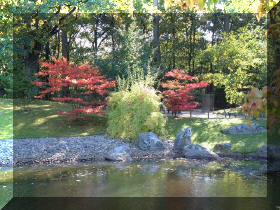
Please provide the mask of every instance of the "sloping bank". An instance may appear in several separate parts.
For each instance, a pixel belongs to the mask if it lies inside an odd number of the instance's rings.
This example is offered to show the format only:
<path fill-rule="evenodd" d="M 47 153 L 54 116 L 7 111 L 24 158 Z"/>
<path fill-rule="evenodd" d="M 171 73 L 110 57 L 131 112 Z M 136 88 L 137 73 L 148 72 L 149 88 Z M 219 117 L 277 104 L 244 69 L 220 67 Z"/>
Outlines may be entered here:
<path fill-rule="evenodd" d="M 131 143 L 125 142 L 123 140 L 107 138 L 102 135 L 97 135 L 93 136 L 73 137 L 51 138 L 41 138 L 19 139 L 10 140 L 12 139 L 0 140 L 0 166 L 2 167 L 15 165 L 13 166 L 36 164 L 42 164 L 66 162 L 74 162 L 91 161 L 104 160 L 106 155 L 114 148 L 121 146 L 128 148 L 128 152 L 131 156 L 132 159 L 161 158 L 170 156 L 172 152 L 172 145 L 171 141 L 164 142 L 166 149 L 151 152 L 149 151 L 144 151 L 140 149 L 135 145 Z"/>
<path fill-rule="evenodd" d="M 123 161 L 127 161 L 143 159 L 164 159 L 182 157 L 189 158 L 214 160 L 223 158 L 246 159 L 266 159 L 267 153 L 276 152 L 276 153 L 280 151 L 280 147 L 264 146 L 256 153 L 251 153 L 247 154 L 222 152 L 216 153 L 207 150 L 199 145 L 195 145 L 187 141 L 187 137 L 184 133 L 186 130 L 177 135 L 175 141 L 168 140 L 166 141 L 161 141 L 152 133 L 143 133 L 143 141 L 137 141 L 137 144 L 133 144 L 119 139 L 108 138 L 102 135 L 78 137 L 49 138 L 19 139 L 14 139 L 0 140 L 0 167 L 6 167 L 26 165 L 49 164 L 54 164 L 66 162 L 73 163 L 77 162 L 102 160 Z M 146 140 L 150 138 L 153 141 L 152 144 Z M 280 158 L 280 156 L 275 155 L 274 159 Z M 184 148 L 184 150 L 178 150 L 180 146 Z"/>

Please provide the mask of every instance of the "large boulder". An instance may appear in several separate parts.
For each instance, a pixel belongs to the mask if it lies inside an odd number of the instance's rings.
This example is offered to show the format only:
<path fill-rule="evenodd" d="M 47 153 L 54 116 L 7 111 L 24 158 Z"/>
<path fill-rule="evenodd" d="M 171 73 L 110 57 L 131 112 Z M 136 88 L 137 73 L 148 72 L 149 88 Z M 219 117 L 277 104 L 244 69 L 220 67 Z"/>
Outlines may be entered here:
<path fill-rule="evenodd" d="M 229 151 L 232 147 L 232 143 L 222 143 L 220 144 L 216 144 L 214 147 L 214 151 L 217 151 L 222 152 Z"/>
<path fill-rule="evenodd" d="M 191 144 L 184 147 L 184 156 L 185 158 L 198 159 L 217 159 L 220 157 L 217 154 L 197 144 Z"/>
<path fill-rule="evenodd" d="M 138 137 L 136 144 L 141 150 L 146 150 L 144 151 L 151 150 L 164 150 L 165 148 L 164 144 L 163 143 L 158 137 L 157 135 L 151 132 L 143 132 L 145 133 L 141 133 Z"/>
<path fill-rule="evenodd" d="M 131 161 L 132 159 L 129 153 L 129 147 L 125 145 L 121 145 L 123 146 L 119 146 L 112 149 L 107 152 L 104 157 L 105 157 L 106 160 L 115 161 Z"/>
<path fill-rule="evenodd" d="M 269 159 L 280 160 L 280 147 L 275 145 L 267 144 L 269 145 L 264 145 L 257 151 L 257 155 L 261 157 L 267 158 Z"/>
<path fill-rule="evenodd" d="M 174 150 L 179 151 L 183 151 L 185 146 L 189 145 L 193 142 L 191 142 L 191 138 L 192 134 L 191 129 L 190 127 L 183 129 L 176 135 L 174 145 Z"/>
<path fill-rule="evenodd" d="M 252 125 L 250 127 L 247 123 L 243 123 L 243 124 L 236 125 L 226 129 L 224 129 L 220 132 L 227 134 L 231 134 L 235 135 L 238 134 L 256 134 L 263 133 L 267 132 L 266 128 L 264 126 L 254 123 L 250 124 Z"/>

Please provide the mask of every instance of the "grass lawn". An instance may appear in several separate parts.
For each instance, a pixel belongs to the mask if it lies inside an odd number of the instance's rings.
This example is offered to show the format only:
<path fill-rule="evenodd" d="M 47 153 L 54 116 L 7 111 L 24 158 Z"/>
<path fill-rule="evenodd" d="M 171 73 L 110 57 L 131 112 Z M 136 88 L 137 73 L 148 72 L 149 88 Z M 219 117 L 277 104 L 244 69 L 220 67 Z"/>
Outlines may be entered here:
<path fill-rule="evenodd" d="M 220 143 L 231 142 L 233 146 L 231 152 L 243 152 L 245 153 L 252 152 L 258 151 L 256 150 L 267 142 L 267 133 L 260 134 L 246 135 L 234 135 L 224 134 L 219 131 L 234 125 L 247 122 L 244 120 L 236 118 L 226 119 L 210 119 L 188 118 L 169 118 L 167 125 L 167 138 L 174 139 L 177 133 L 183 128 L 187 127 L 191 127 L 193 132 L 192 139 L 193 143 L 200 144 L 205 147 L 212 150 L 216 143 Z M 262 120 L 258 120 L 257 123 L 265 125 L 266 121 Z"/>
<path fill-rule="evenodd" d="M 26 100 L 14 100 L 14 138 L 27 138 L 50 137 L 77 136 L 82 136 L 98 134 L 103 134 L 105 131 L 106 121 L 105 117 L 101 116 L 86 116 L 84 119 L 70 120 L 62 116 L 57 115 L 57 111 L 58 112 L 66 111 L 71 109 L 71 105 L 63 103 L 47 101 L 39 100 L 34 100 L 30 101 Z"/>
<path fill-rule="evenodd" d="M 13 170 L 3 171 L 0 170 L 0 209 L 1 209 L 12 199 L 13 195 Z"/>
<path fill-rule="evenodd" d="M 5 139 L 12 138 L 13 136 L 13 107 L 12 100 L 10 99 L 0 99 L 0 139 Z"/>
<path fill-rule="evenodd" d="M 224 114 L 224 112 L 225 110 L 228 114 L 229 112 L 232 113 L 242 114 L 242 107 L 240 106 L 241 107 L 232 108 L 228 108 L 224 110 L 224 109 L 214 111 L 214 113 L 219 114 Z"/>
<path fill-rule="evenodd" d="M 106 128 L 106 118 L 102 116 L 88 116 L 84 119 L 74 120 L 69 120 L 62 116 L 57 115 L 57 112 L 64 111 L 70 109 L 70 104 L 39 100 L 24 100 L 20 99 L 14 100 L 14 113 L 12 111 L 12 105 L 11 100 L 1 99 L 1 121 L 0 139 L 11 138 L 13 129 L 12 123 L 12 119 L 14 120 L 14 138 L 30 138 L 47 137 L 82 136 L 100 134 L 105 134 Z M 192 138 L 194 143 L 197 143 L 210 149 L 212 149 L 216 143 L 231 142 L 233 145 L 232 151 L 241 152 L 251 152 L 255 151 L 267 141 L 267 134 L 241 135 L 234 135 L 222 134 L 220 130 L 236 124 L 247 122 L 244 120 L 235 118 L 229 119 L 209 119 L 187 118 L 168 118 L 167 129 L 166 135 L 160 137 L 163 139 L 175 139 L 176 134 L 183 128 L 190 126 L 192 128 L 193 134 Z M 267 122 L 263 120 L 258 120 L 258 123 L 264 124 Z M 12 114 L 14 114 L 14 119 L 13 119 Z"/>

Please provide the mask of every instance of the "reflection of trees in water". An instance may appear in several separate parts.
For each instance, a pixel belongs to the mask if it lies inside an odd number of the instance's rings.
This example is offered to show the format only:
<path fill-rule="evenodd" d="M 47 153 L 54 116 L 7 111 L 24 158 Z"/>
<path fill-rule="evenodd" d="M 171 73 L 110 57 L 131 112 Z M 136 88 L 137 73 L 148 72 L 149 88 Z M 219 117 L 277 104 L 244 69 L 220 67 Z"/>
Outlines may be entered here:
<path fill-rule="evenodd" d="M 265 180 L 263 176 L 241 175 L 237 172 L 226 169 L 222 163 L 192 160 L 171 160 L 167 161 L 147 162 L 149 161 L 126 163 L 120 163 L 106 162 L 89 166 L 36 169 L 32 169 L 18 170 L 15 174 L 15 190 L 17 196 L 116 196 L 133 196 L 149 196 L 182 197 L 213 196 L 265 196 Z M 241 167 L 241 163 L 236 165 Z"/>
<path fill-rule="evenodd" d="M 154 162 L 150 161 L 146 163 L 144 162 L 139 165 L 138 164 L 139 171 L 140 173 L 145 174 L 153 174 L 159 171 L 160 168 L 162 168 L 162 163 L 160 162 Z"/>

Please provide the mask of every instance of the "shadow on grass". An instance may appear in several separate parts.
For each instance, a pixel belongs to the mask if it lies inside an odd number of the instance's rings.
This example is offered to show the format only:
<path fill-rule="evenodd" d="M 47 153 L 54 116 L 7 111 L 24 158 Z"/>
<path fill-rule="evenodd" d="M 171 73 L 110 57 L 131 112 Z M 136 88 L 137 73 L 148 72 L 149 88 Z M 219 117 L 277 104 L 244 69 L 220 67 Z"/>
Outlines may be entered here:
<path fill-rule="evenodd" d="M 224 134 L 220 132 L 221 130 L 232 126 L 238 124 L 247 122 L 242 119 L 209 119 L 187 118 L 169 118 L 167 125 L 167 131 L 168 135 L 166 137 L 171 139 L 175 139 L 176 134 L 182 129 L 186 127 L 191 127 L 193 132 L 192 139 L 193 143 L 200 144 L 205 147 L 212 150 L 216 143 L 220 143 L 231 142 L 233 146 L 231 152 L 244 152 L 244 153 L 257 151 L 259 147 L 267 143 L 267 133 L 260 134 L 246 135 L 236 135 Z M 260 124 L 265 124 L 265 120 L 256 122 Z"/>
<path fill-rule="evenodd" d="M 54 102 L 39 100 L 26 101 L 22 100 L 14 100 L 14 120 L 13 124 L 14 132 L 14 138 L 28 138 L 51 137 L 76 136 L 84 136 L 88 135 L 101 134 L 105 132 L 106 118 L 103 116 L 94 115 L 86 116 L 82 119 L 72 119 L 70 120 L 63 116 L 56 115 L 58 112 L 67 111 L 71 109 L 71 105 L 70 104 Z"/>
<path fill-rule="evenodd" d="M 57 115 L 58 112 L 71 110 L 71 104 L 40 100 L 28 100 L 16 99 L 14 102 L 14 107 L 13 128 L 6 121 L 2 123 L 4 129 L 0 130 L 0 140 L 11 135 L 14 128 L 14 138 L 33 138 L 48 137 L 83 136 L 99 134 L 105 134 L 106 128 L 106 117 L 94 115 L 84 117 L 84 119 L 69 120 L 62 116 Z M 166 135 L 161 137 L 164 139 L 174 139 L 177 133 L 183 128 L 188 127 L 192 127 L 193 134 L 192 138 L 193 142 L 211 149 L 218 143 L 231 142 L 233 145 L 232 152 L 253 152 L 267 142 L 267 134 L 241 135 L 234 135 L 224 134 L 220 132 L 221 130 L 237 124 L 243 123 L 247 122 L 245 120 L 236 118 L 228 119 L 210 119 L 188 118 L 173 118 L 169 117 L 166 128 L 167 132 Z M 6 119 L 11 118 L 13 112 L 5 110 L 2 110 Z M 258 123 L 265 125 L 266 121 L 263 120 L 258 120 Z M 9 107 L 5 102 L 5 108 Z"/>

